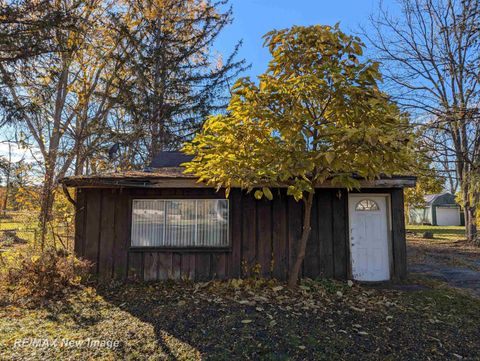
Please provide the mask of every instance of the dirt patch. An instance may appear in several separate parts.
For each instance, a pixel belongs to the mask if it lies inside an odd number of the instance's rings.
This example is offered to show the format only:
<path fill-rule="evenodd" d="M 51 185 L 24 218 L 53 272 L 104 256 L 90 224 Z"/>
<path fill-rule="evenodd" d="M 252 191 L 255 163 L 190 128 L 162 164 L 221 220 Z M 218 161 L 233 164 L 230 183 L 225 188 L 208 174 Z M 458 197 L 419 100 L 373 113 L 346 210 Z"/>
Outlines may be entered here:
<path fill-rule="evenodd" d="M 451 266 L 458 266 L 472 269 L 480 271 L 480 247 L 474 245 L 464 240 L 449 240 L 427 239 L 419 237 L 411 237 L 407 237 L 408 255 L 408 261 L 410 265 L 421 264 L 441 264 Z"/>
<path fill-rule="evenodd" d="M 434 279 L 442 281 L 453 287 L 461 288 L 469 291 L 480 298 L 480 248 L 464 240 L 445 240 L 427 239 L 415 237 L 411 237 L 407 239 L 408 250 L 409 272 L 413 274 L 419 274 Z"/>

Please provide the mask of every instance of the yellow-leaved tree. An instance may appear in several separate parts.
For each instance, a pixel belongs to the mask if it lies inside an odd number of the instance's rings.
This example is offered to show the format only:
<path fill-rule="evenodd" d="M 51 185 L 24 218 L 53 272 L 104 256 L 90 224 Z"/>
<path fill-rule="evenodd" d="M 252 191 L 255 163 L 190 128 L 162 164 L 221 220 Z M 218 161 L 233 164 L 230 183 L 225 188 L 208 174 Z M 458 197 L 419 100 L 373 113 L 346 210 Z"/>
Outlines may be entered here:
<path fill-rule="evenodd" d="M 288 187 L 288 194 L 304 202 L 303 230 L 297 245 L 297 257 L 289 272 L 289 286 L 294 287 L 297 282 L 311 229 L 310 223 L 312 204 L 316 186 L 328 181 L 348 189 L 361 187 L 358 178 L 375 179 L 382 174 L 405 173 L 412 158 L 412 137 L 407 119 L 378 87 L 381 76 L 376 62 L 361 61 L 363 45 L 360 39 L 341 32 L 337 24 L 333 27 L 317 25 L 308 27 L 297 26 L 287 29 L 271 31 L 263 37 L 272 56 L 266 72 L 255 82 L 247 78 L 239 79 L 233 87 L 227 114 L 210 117 L 199 134 L 184 147 L 184 152 L 195 156 L 192 161 L 184 164 L 187 172 L 197 175 L 201 181 L 218 188 L 226 188 L 227 194 L 232 186 L 254 192 L 255 197 L 272 199 L 271 187 Z"/>

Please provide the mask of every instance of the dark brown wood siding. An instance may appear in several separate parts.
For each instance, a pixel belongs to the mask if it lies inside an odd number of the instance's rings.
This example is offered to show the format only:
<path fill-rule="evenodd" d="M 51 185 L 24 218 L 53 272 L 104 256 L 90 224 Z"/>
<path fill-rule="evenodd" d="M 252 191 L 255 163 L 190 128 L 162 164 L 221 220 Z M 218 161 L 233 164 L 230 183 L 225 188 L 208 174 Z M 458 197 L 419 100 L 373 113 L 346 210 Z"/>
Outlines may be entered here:
<path fill-rule="evenodd" d="M 394 189 L 391 193 L 391 197 L 392 209 L 391 213 L 392 221 L 392 245 L 393 259 L 394 277 L 398 279 L 405 279 L 407 275 L 406 233 L 405 228 L 404 203 L 404 196 L 403 189 Z"/>
<path fill-rule="evenodd" d="M 230 195 L 230 247 L 226 249 L 186 249 L 130 248 L 131 206 L 132 199 L 145 197 L 160 198 L 224 198 L 224 193 L 205 188 L 193 189 L 146 189 L 136 188 L 110 189 L 78 188 L 77 195 L 75 252 L 94 263 L 94 269 L 100 280 L 116 279 L 121 280 L 145 280 L 185 279 L 202 280 L 245 277 L 257 275 L 285 280 L 288 276 L 288 270 L 295 258 L 298 240 L 302 230 L 302 204 L 287 195 L 285 189 L 274 190 L 274 201 L 255 200 L 253 196 L 234 189 Z M 348 191 L 340 189 L 317 189 L 312 212 L 312 229 L 302 270 L 302 277 L 347 279 L 350 275 L 350 258 L 348 234 Z M 402 189 L 375 189 L 362 192 L 389 193 L 392 205 L 392 257 L 394 277 L 400 279 L 406 277 L 406 252 Z"/>

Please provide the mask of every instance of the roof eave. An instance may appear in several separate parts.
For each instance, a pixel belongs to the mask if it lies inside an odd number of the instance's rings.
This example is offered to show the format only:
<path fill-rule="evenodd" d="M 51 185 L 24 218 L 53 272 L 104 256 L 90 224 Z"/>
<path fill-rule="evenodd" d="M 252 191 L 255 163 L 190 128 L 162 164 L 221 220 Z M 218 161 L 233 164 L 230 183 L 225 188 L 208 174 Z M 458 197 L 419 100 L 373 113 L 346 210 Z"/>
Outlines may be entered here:
<path fill-rule="evenodd" d="M 196 178 L 178 177 L 180 178 L 134 178 L 130 179 L 96 178 L 83 179 L 65 178 L 60 182 L 68 187 L 83 188 L 215 188 L 204 183 L 198 182 Z M 359 180 L 361 188 L 397 188 L 414 187 L 416 183 L 416 177 L 400 177 L 394 178 L 371 180 Z M 315 187 L 317 188 L 342 188 L 331 182 L 326 182 Z M 280 185 L 276 188 L 284 188 L 288 185 Z"/>

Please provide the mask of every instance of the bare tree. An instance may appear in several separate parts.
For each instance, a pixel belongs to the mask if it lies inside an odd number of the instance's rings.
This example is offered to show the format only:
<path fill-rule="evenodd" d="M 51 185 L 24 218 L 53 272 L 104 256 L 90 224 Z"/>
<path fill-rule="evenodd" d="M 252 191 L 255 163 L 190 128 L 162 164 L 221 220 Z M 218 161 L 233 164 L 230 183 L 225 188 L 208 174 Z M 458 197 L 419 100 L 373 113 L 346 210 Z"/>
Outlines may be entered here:
<path fill-rule="evenodd" d="M 52 50 L 9 62 L 0 62 L 0 82 L 14 110 L 11 117 L 17 129 L 26 135 L 26 141 L 30 147 L 39 152 L 38 165 L 43 175 L 39 221 L 41 230 L 41 244 L 43 249 L 48 223 L 51 219 L 51 213 L 58 179 L 64 176 L 76 159 L 78 168 L 82 167 L 83 158 L 90 154 L 90 146 L 96 147 L 98 138 L 104 139 L 103 132 L 109 110 L 112 105 L 110 89 L 114 88 L 112 82 L 119 62 L 114 53 L 118 43 L 116 39 L 109 36 L 111 30 L 106 21 L 110 4 L 101 0 L 87 1 L 60 0 L 43 9 L 46 17 L 52 11 L 64 11 L 81 20 L 74 29 L 54 28 L 48 42 Z M 60 51 L 60 44 L 70 44 Z M 33 12 L 32 17 L 39 16 Z"/>
<path fill-rule="evenodd" d="M 454 183 L 457 179 L 462 194 L 468 241 L 478 241 L 476 224 L 480 192 L 477 181 L 480 170 L 480 74 L 479 70 L 480 58 L 480 0 L 400 0 L 401 16 L 393 16 L 381 6 L 378 14 L 370 19 L 374 30 L 364 32 L 377 54 L 378 60 L 383 63 L 383 72 L 389 85 L 389 92 L 394 95 L 398 103 L 410 112 L 418 121 L 418 126 L 424 129 L 435 160 L 444 164 L 443 168 L 448 172 L 455 168 L 455 175 L 451 176 L 451 189 L 456 188 Z"/>
<path fill-rule="evenodd" d="M 444 181 L 444 188 L 454 195 L 458 192 L 459 188 L 458 179 L 456 169 L 456 158 L 454 150 L 450 146 L 449 136 L 442 130 L 434 128 L 432 129 L 424 129 L 422 135 L 422 139 L 428 152 L 428 157 L 435 168 L 437 173 Z"/>

